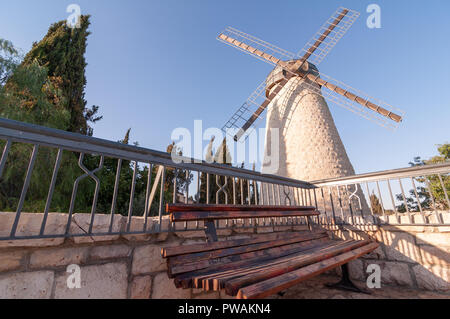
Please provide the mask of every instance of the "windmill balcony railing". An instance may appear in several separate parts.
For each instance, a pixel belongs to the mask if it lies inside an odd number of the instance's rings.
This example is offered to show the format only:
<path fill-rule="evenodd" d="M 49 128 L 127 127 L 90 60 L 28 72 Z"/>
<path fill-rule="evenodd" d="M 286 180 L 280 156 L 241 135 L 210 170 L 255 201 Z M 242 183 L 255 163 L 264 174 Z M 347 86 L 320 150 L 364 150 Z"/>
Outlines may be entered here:
<path fill-rule="evenodd" d="M 171 154 L 144 148 L 0 118 L 0 241 L 26 239 L 146 234 L 174 231 L 202 230 L 204 226 L 201 222 L 189 223 L 171 223 L 165 214 L 165 203 L 174 203 L 264 205 L 288 205 L 315 206 L 322 214 L 312 221 L 317 224 L 334 225 L 346 224 L 361 225 L 399 224 L 406 225 L 450 225 L 450 204 L 448 195 L 450 190 L 450 163 L 431 165 L 318 181 L 310 183 L 215 163 L 209 163 L 184 157 L 182 161 L 173 161 Z M 231 227 L 236 228 L 308 225 L 305 217 L 290 218 L 260 218 L 241 220 L 227 220 L 217 225 L 218 229 Z"/>
<path fill-rule="evenodd" d="M 321 224 L 334 225 L 350 224 L 355 225 L 381 225 L 385 224 L 394 225 L 450 226 L 450 203 L 449 199 L 450 187 L 450 161 L 439 164 L 423 165 L 407 168 L 384 171 L 311 182 L 319 188 L 312 190 L 315 194 L 315 205 L 321 213 L 319 218 Z"/>
<path fill-rule="evenodd" d="M 259 173 L 255 171 L 181 157 L 174 162 L 170 153 L 153 150 L 16 121 L 0 118 L 0 230 L 0 241 L 46 238 L 147 234 L 174 231 L 184 231 L 199 230 L 204 228 L 201 222 L 189 223 L 171 223 L 165 214 L 165 203 L 172 203 L 263 205 L 269 204 L 268 192 L 281 203 L 294 204 L 294 194 L 305 194 L 316 186 L 309 183 L 287 178 Z M 219 228 L 236 227 L 268 227 L 272 225 L 307 225 L 306 217 L 244 220 L 228 220 L 220 223 Z"/>

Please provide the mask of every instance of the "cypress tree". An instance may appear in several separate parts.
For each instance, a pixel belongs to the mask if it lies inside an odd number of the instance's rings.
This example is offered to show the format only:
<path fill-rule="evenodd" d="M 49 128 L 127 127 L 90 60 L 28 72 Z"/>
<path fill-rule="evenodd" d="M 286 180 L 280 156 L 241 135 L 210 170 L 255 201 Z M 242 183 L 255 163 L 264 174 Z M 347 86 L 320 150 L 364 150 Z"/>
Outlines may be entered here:
<path fill-rule="evenodd" d="M 30 65 L 36 61 L 42 66 L 47 67 L 49 79 L 62 91 L 66 101 L 65 107 L 70 113 L 70 124 L 68 130 L 74 132 L 88 135 L 92 135 L 93 131 L 88 122 L 94 123 L 103 117 L 97 116 L 98 106 L 94 106 L 90 108 L 86 108 L 86 103 L 84 90 L 86 85 L 85 69 L 87 65 L 84 55 L 86 50 L 87 42 L 87 38 L 91 32 L 87 31 L 90 24 L 89 19 L 89 15 L 80 16 L 80 28 L 71 28 L 67 26 L 66 21 L 61 21 L 51 25 L 46 36 L 39 43 L 34 43 L 32 48 L 28 54 L 24 58 L 23 65 Z"/>

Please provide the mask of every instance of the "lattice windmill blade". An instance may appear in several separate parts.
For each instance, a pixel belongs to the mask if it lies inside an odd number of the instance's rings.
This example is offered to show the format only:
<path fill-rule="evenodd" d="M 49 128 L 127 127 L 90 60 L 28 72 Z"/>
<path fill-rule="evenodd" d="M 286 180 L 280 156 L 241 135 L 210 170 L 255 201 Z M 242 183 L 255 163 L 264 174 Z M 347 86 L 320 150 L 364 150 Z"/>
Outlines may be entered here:
<path fill-rule="evenodd" d="M 403 118 L 405 112 L 388 104 L 361 91 L 351 87 L 322 73 L 319 76 L 308 73 L 304 77 L 298 76 L 298 82 L 303 80 L 302 87 L 308 90 L 315 94 L 321 95 L 330 102 L 334 103 L 379 125 L 391 129 L 396 129 Z M 284 80 L 291 78 L 289 74 Z M 298 84 L 293 83 L 294 86 Z"/>
<path fill-rule="evenodd" d="M 328 90 L 322 90 L 322 94 L 326 95 L 329 97 L 336 96 L 333 101 L 341 106 L 345 107 L 356 113 L 361 115 L 366 113 L 374 115 L 367 119 L 374 120 L 379 124 L 388 128 L 396 128 L 403 119 L 405 112 L 398 108 L 396 108 L 381 100 L 373 97 L 342 82 L 320 72 L 320 78 L 310 73 L 306 75 L 307 79 L 327 89 Z M 339 96 L 339 101 L 345 101 L 338 103 L 337 101 Z M 350 108 L 351 104 L 354 106 Z"/>
<path fill-rule="evenodd" d="M 262 118 L 264 112 L 270 103 L 283 88 L 287 82 L 291 75 L 287 77 L 280 82 L 276 83 L 274 87 L 272 87 L 272 95 L 266 96 L 267 83 L 264 80 L 251 95 L 247 100 L 234 114 L 226 123 L 222 128 L 222 131 L 236 141 L 240 140 L 244 135 L 246 139 L 253 131 L 258 120 Z"/>
<path fill-rule="evenodd" d="M 236 48 L 265 62 L 275 66 L 279 65 L 285 69 L 288 65 L 284 62 L 300 58 L 304 61 L 309 59 L 313 64 L 318 65 L 344 35 L 358 17 L 359 13 L 355 11 L 341 7 L 330 17 L 313 37 L 299 53 L 295 54 L 248 34 L 231 27 L 226 28 L 217 38 L 219 41 Z"/>
<path fill-rule="evenodd" d="M 297 74 L 288 73 L 284 77 L 271 88 L 271 92 L 267 97 L 267 85 L 266 81 L 260 84 L 256 90 L 236 113 L 230 119 L 222 129 L 227 134 L 237 141 L 243 137 L 247 138 L 255 127 L 257 120 L 261 118 L 265 110 L 269 107 L 273 99 L 283 90 L 290 79 L 295 76 L 299 81 L 303 81 L 302 85 L 312 93 L 322 96 L 329 101 L 381 126 L 392 130 L 397 128 L 404 116 L 404 111 L 394 107 L 357 89 L 351 87 L 322 73 L 319 76 L 308 73 L 303 77 Z"/>
<path fill-rule="evenodd" d="M 319 76 L 313 69 L 310 64 L 318 65 L 348 30 L 359 16 L 358 12 L 341 7 L 329 18 L 316 34 L 296 56 L 290 52 L 277 47 L 269 43 L 230 27 L 218 36 L 219 40 L 273 65 L 284 69 L 282 77 L 273 83 L 269 88 L 265 80 L 243 105 L 230 119 L 222 129 L 229 135 L 229 130 L 233 129 L 237 132 L 233 137 L 237 142 L 254 124 L 293 76 L 305 80 L 304 83 L 313 93 L 322 94 L 321 87 L 328 88 L 322 95 L 327 99 L 385 127 L 392 128 L 397 127 L 392 121 L 400 124 L 404 112 L 349 86 L 344 84 L 325 75 Z"/>
<path fill-rule="evenodd" d="M 315 65 L 319 65 L 337 43 L 345 34 L 358 18 L 360 14 L 359 12 L 342 7 L 339 7 L 336 11 L 322 26 L 318 31 L 297 54 L 297 58 L 304 58 Z"/>
<path fill-rule="evenodd" d="M 280 61 L 287 60 L 292 60 L 297 58 L 295 54 L 280 48 L 276 46 L 250 35 L 228 26 L 217 38 L 218 40 L 226 44 L 238 49 L 263 61 L 276 66 Z"/>
<path fill-rule="evenodd" d="M 289 76 L 295 76 L 298 68 L 303 66 L 304 62 L 309 58 L 314 59 L 315 63 L 319 64 L 337 42 L 346 32 L 357 18 L 360 14 L 355 11 L 343 8 L 339 8 L 325 23 L 313 38 L 308 43 L 304 49 L 298 53 L 302 55 L 301 59 L 292 64 L 286 62 L 297 58 L 294 54 L 255 37 L 233 28 L 229 27 L 218 36 L 218 40 L 223 42 L 257 58 L 275 66 L 279 66 L 288 71 Z M 239 129 L 237 134 L 233 136 L 234 140 L 239 140 L 261 115 L 270 102 L 282 89 L 288 80 L 278 82 L 273 93 L 260 103 L 258 107 L 243 124 Z M 251 109 L 254 102 L 249 100 L 256 95 L 260 96 L 265 83 L 264 83 L 257 88 L 248 101 L 241 106 L 225 125 L 224 129 L 238 128 L 236 124 L 243 119 L 243 115 Z M 321 49 L 319 47 L 325 42 L 325 47 Z M 314 53 L 319 49 L 319 53 Z"/>

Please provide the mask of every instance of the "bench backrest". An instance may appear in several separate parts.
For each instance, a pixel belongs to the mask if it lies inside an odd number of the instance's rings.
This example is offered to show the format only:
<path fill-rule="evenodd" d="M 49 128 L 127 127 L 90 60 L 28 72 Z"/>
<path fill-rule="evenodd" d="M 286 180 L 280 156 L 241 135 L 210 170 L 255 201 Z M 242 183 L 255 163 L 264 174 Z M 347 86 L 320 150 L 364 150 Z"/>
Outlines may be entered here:
<path fill-rule="evenodd" d="M 320 214 L 315 207 L 305 206 L 264 206 L 226 205 L 203 205 L 181 204 L 166 204 L 166 210 L 170 215 L 170 220 L 173 222 L 198 221 L 225 219 L 257 218 L 274 217 L 295 217 L 306 216 L 304 217 L 317 216 Z"/>
<path fill-rule="evenodd" d="M 205 232 L 208 242 L 214 242 L 218 240 L 214 221 L 222 219 L 266 218 L 267 217 L 298 217 L 303 216 L 307 218 L 308 225 L 311 231 L 312 227 L 309 218 L 320 214 L 315 207 L 295 206 L 255 206 L 233 205 L 206 205 L 184 204 L 166 204 L 166 210 L 170 215 L 171 222 L 205 221 Z"/>

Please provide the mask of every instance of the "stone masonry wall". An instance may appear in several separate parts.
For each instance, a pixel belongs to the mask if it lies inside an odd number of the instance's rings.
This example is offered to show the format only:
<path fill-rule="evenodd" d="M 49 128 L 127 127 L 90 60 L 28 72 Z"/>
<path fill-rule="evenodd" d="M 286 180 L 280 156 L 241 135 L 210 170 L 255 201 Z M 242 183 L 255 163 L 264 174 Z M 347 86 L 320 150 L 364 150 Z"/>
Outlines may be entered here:
<path fill-rule="evenodd" d="M 204 230 L 154 234 L 92 237 L 84 237 L 6 241 L 0 241 L 0 298 L 24 298 L 59 299 L 94 298 L 122 299 L 126 298 L 141 299 L 161 299 L 178 298 L 182 299 L 201 298 L 230 298 L 218 292 L 206 293 L 198 289 L 176 289 L 172 280 L 167 277 L 166 262 L 160 255 L 162 247 L 185 245 L 205 242 Z M 292 231 L 292 227 L 231 229 L 218 230 L 219 240 L 249 238 L 263 232 L 284 231 Z M 42 214 L 22 214 L 18 230 L 19 235 L 35 234 L 42 220 Z M 81 269 L 81 289 L 68 289 L 67 280 L 71 274 L 67 272 L 67 267 L 73 264 L 79 265 Z M 63 214 L 49 214 L 48 229 L 57 233 L 59 229 L 64 229 L 67 216 Z M 89 220 L 89 215 L 74 215 L 75 222 L 73 230 L 77 233 L 85 232 L 87 228 L 85 221 Z M 0 235 L 7 235 L 13 213 L 0 213 Z M 96 215 L 94 232 L 105 230 L 109 224 L 109 215 Z M 116 216 L 115 230 L 124 230 L 122 216 Z M 139 229 L 142 224 L 142 219 L 134 217 L 132 231 Z M 163 218 L 163 229 L 167 229 L 168 219 Z M 307 230 L 307 226 L 297 226 L 295 230 Z"/>
<path fill-rule="evenodd" d="M 381 271 L 381 285 L 392 285 L 441 292 L 450 294 L 450 227 L 414 226 L 363 226 L 359 227 L 345 226 L 328 227 L 330 236 L 339 239 L 365 239 L 372 238 L 382 244 L 376 251 L 350 263 L 350 272 L 353 279 L 365 281 L 369 275 L 366 271 L 369 264 L 379 264 Z M 335 271 L 339 273 L 340 269 Z"/>
<path fill-rule="evenodd" d="M 160 256 L 160 248 L 177 245 L 186 245 L 204 242 L 204 231 L 175 232 L 150 235 L 134 235 L 28 240 L 0 242 L 0 298 L 118 298 L 155 298 L 230 298 L 219 292 L 204 293 L 197 289 L 176 289 L 172 280 L 167 278 L 165 261 Z M 337 238 L 364 238 L 371 236 L 383 242 L 382 248 L 361 260 L 351 263 L 352 276 L 358 279 L 365 278 L 364 267 L 370 263 L 380 264 L 382 271 L 382 284 L 401 285 L 445 292 L 449 292 L 449 253 L 450 236 L 449 229 L 435 228 L 393 229 L 384 227 L 383 229 L 329 229 L 331 235 Z M 277 227 L 218 230 L 220 240 L 235 238 L 249 238 L 263 232 L 286 231 L 307 231 L 306 226 Z M 67 280 L 71 274 L 67 272 L 67 265 L 76 264 L 81 267 L 81 289 L 71 289 L 67 288 Z M 23 234 L 39 225 L 42 218 L 41 214 L 25 214 L 19 231 Z M 4 234 L 6 228 L 2 228 L 10 217 L 9 213 L 0 213 L 0 235 Z M 96 220 L 104 223 L 97 223 L 94 231 L 106 226 L 109 219 L 107 215 L 98 215 Z M 81 221 L 86 217 L 78 217 L 76 224 L 80 231 L 85 231 Z M 162 225 L 169 225 L 166 217 Z M 139 226 L 140 220 L 136 219 L 134 224 Z M 50 227 L 58 228 L 55 223 Z"/>

